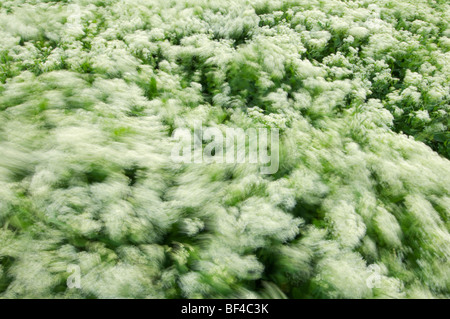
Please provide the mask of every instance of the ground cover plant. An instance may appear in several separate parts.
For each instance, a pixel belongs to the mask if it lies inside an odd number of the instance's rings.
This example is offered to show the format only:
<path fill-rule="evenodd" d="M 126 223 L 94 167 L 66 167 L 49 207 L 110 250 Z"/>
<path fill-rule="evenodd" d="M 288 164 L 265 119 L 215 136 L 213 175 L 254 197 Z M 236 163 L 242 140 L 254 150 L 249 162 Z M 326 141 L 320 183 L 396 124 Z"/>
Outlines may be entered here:
<path fill-rule="evenodd" d="M 450 279 L 450 162 L 449 125 L 450 35 L 450 6 L 445 0 L 247 0 L 147 0 L 77 0 L 71 1 L 1 0 L 0 9 L 0 298 L 449 298 Z M 206 126 L 220 128 L 270 128 L 280 130 L 279 169 L 275 174 L 263 175 L 256 164 L 182 164 L 172 162 L 173 132 L 178 128 L 192 128 L 199 119 Z M 80 286 L 68 287 L 71 266 L 79 267 Z"/>

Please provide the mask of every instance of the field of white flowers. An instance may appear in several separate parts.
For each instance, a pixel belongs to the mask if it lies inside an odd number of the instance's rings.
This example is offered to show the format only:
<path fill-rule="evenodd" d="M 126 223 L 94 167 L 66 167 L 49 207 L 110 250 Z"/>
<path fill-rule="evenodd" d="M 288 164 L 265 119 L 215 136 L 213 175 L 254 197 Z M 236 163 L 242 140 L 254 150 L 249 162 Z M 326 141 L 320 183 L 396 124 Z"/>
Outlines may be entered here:
<path fill-rule="evenodd" d="M 217 298 L 450 298 L 450 4 L 445 0 L 77 0 L 1 0 L 0 5 L 0 298 Z M 182 127 L 192 128 L 197 120 L 224 131 L 228 128 L 278 128 L 280 133 L 280 165 L 277 174 L 262 176 L 256 164 L 176 164 L 171 161 L 172 131 Z M 69 265 L 79 267 L 80 287 L 68 288 Z"/>

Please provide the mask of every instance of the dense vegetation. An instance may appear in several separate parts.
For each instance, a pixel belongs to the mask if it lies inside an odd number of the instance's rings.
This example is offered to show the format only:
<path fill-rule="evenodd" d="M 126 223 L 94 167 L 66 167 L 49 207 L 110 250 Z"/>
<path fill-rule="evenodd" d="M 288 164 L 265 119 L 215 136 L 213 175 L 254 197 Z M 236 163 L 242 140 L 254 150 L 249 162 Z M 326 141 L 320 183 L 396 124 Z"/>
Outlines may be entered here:
<path fill-rule="evenodd" d="M 72 1 L 2 0 L 0 10 L 0 297 L 91 298 L 131 297 L 146 298 L 268 297 L 273 298 L 449 298 L 450 278 L 450 161 L 449 129 L 450 97 L 450 5 L 442 0 L 345 0 L 254 0 L 250 1 L 207 0 L 76 0 Z M 178 164 L 171 162 L 172 132 L 179 127 L 192 128 L 196 119 L 225 131 L 227 127 L 252 128 L 266 127 L 280 129 L 280 169 L 275 175 L 261 175 L 256 164 Z M 82 277 L 80 289 L 66 287 L 67 265 L 79 265 Z M 373 286 L 373 270 L 379 271 Z"/>

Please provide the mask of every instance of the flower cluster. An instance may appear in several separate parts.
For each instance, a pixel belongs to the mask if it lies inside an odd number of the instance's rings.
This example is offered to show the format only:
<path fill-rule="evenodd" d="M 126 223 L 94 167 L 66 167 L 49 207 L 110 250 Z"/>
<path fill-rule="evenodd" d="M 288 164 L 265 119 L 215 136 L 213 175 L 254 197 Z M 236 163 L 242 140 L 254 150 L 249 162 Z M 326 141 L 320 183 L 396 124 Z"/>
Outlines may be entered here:
<path fill-rule="evenodd" d="M 449 87 L 450 75 L 450 5 L 443 0 L 354 0 L 212 0 L 66 0 L 2 0 L 0 9 L 0 297 L 114 298 L 119 297 L 148 298 L 264 297 L 313 298 L 421 298 L 450 296 L 450 182 Z M 278 173 L 263 176 L 256 164 L 178 164 L 171 162 L 172 132 L 178 128 L 193 128 L 196 121 L 218 128 L 276 128 L 280 130 L 280 160 Z M 67 288 L 67 264 L 80 266 L 81 288 Z M 378 269 L 376 284 L 369 284 L 373 269 Z"/>

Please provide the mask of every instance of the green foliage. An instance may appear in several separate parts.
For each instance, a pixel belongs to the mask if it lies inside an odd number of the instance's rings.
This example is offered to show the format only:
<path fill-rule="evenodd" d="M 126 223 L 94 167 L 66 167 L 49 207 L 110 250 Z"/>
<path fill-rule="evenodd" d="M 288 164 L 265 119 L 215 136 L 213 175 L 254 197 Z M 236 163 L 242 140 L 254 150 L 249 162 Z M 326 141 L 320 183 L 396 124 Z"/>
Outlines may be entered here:
<path fill-rule="evenodd" d="M 335 0 L 161 1 L 114 0 L 38 1 L 4 0 L 0 6 L 0 298 L 254 298 L 449 298 L 450 135 L 449 131 L 450 93 L 450 7 L 446 1 Z M 216 128 L 276 128 L 280 130 L 280 170 L 272 175 L 261 175 L 257 164 L 178 164 L 171 161 L 172 131 L 183 126 L 192 129 L 197 120 Z M 68 289 L 68 265 L 81 267 L 81 289 Z"/>

